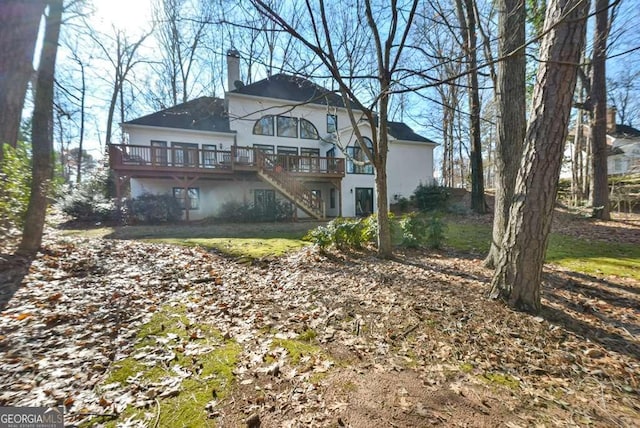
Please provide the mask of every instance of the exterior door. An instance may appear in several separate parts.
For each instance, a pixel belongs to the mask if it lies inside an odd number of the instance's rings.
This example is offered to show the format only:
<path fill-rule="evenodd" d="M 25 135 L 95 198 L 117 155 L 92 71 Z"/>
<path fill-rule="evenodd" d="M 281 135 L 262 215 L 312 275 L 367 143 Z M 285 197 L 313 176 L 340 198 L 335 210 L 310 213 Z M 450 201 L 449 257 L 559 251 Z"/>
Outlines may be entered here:
<path fill-rule="evenodd" d="M 167 141 L 159 141 L 151 140 L 151 152 L 152 154 L 151 161 L 153 165 L 157 165 L 166 166 L 168 162 L 167 147 Z"/>
<path fill-rule="evenodd" d="M 180 143 L 172 142 L 173 163 L 175 166 L 192 167 L 198 167 L 198 144 L 190 143 Z"/>
<path fill-rule="evenodd" d="M 367 216 L 373 214 L 373 188 L 355 188 L 355 196 L 356 216 Z"/>

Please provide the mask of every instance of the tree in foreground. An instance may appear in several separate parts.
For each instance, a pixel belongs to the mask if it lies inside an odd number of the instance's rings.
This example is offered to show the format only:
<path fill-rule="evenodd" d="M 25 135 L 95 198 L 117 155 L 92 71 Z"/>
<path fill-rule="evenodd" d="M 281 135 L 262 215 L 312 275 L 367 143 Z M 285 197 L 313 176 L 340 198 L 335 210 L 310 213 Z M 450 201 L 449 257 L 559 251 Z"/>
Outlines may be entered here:
<path fill-rule="evenodd" d="M 31 256 L 35 255 L 40 247 L 48 202 L 48 193 L 53 176 L 53 102 L 55 66 L 63 6 L 63 0 L 51 0 L 48 4 L 48 11 L 36 86 L 36 92 L 32 126 L 32 173 L 31 194 L 26 214 L 22 238 L 18 251 L 22 255 Z"/>
<path fill-rule="evenodd" d="M 482 157 L 482 150 L 480 124 L 480 95 L 478 79 L 477 50 L 477 37 L 476 8 L 473 0 L 456 0 L 456 8 L 460 25 L 464 55 L 467 63 L 468 98 L 469 110 L 470 140 L 471 193 L 471 209 L 475 212 L 481 214 L 486 213 L 487 209 L 484 192 L 484 179 Z"/>
<path fill-rule="evenodd" d="M 525 137 L 523 157 L 516 181 L 514 197 L 511 204 L 508 221 L 497 265 L 492 280 L 490 297 L 503 299 L 514 309 L 535 313 L 540 311 L 540 291 L 542 270 L 556 197 L 558 181 L 568 127 L 580 56 L 584 42 L 587 13 L 589 4 L 588 0 L 551 0 L 547 8 L 540 52 L 540 63 L 534 89 L 532 107 Z"/>
<path fill-rule="evenodd" d="M 606 70 L 606 60 L 607 42 L 609 30 L 609 21 L 608 16 L 609 0 L 595 0 L 596 12 L 595 16 L 596 22 L 594 33 L 591 84 L 591 98 L 593 109 L 591 128 L 592 160 L 593 181 L 592 190 L 593 217 L 603 220 L 610 220 L 609 195 L 607 160 L 608 152 L 606 140 L 607 126 Z"/>
<path fill-rule="evenodd" d="M 503 58 L 498 65 L 495 95 L 498 107 L 497 131 L 495 153 L 495 169 L 496 179 L 494 217 L 491 248 L 485 262 L 486 267 L 495 267 L 499 254 L 507 223 L 511 201 L 514 193 L 515 179 L 518 173 L 526 127 L 526 75 L 525 40 L 525 9 L 524 0 L 499 0 L 497 4 L 499 19 L 498 57 Z"/>
<path fill-rule="evenodd" d="M 29 80 L 33 74 L 33 58 L 41 17 L 46 4 L 44 0 L 33 0 L 29 1 L 17 0 L 3 0 L 0 4 L 0 64 L 0 159 L 2 159 L 2 145 L 6 143 L 15 148 L 17 143 L 25 97 Z"/>

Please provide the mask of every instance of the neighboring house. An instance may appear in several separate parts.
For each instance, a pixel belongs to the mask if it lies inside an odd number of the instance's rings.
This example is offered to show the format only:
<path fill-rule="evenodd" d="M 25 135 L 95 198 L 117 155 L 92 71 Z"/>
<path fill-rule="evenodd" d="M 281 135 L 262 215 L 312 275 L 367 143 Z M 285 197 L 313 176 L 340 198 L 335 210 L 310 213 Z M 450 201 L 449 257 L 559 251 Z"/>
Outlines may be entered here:
<path fill-rule="evenodd" d="M 358 145 L 341 97 L 305 79 L 279 74 L 246 86 L 239 81 L 239 58 L 233 51 L 228 57 L 229 87 L 236 88 L 227 92 L 225 99 L 203 97 L 121 124 L 128 135 L 128 144 L 110 146 L 110 165 L 116 177 L 116 187 L 120 197 L 125 183 L 129 182 L 132 198 L 144 193 L 173 194 L 185 207 L 185 219 L 200 219 L 216 215 L 226 202 L 233 201 L 267 207 L 277 199 L 294 202 L 299 217 L 357 216 L 375 212 L 377 194 L 375 188 L 373 167 L 363 162 L 366 158 Z M 391 122 L 389 126 L 389 147 L 387 168 L 389 200 L 395 195 L 409 196 L 419 184 L 433 183 L 433 151 L 437 144 L 417 134 L 405 123 Z M 371 128 L 363 121 L 360 127 L 367 144 L 371 145 Z M 345 147 L 346 156 L 339 147 Z"/>
<path fill-rule="evenodd" d="M 609 130 L 607 137 L 607 143 L 610 148 L 607 161 L 608 175 L 620 175 L 640 173 L 640 130 L 624 125 L 616 125 L 614 130 Z"/>

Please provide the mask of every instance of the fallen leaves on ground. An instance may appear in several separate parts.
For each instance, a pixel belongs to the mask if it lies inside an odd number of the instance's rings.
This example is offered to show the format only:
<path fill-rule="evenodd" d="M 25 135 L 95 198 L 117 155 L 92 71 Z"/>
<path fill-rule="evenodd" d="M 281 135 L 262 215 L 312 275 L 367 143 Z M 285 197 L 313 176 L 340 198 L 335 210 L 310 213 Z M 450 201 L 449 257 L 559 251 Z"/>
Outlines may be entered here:
<path fill-rule="evenodd" d="M 548 266 L 545 274 L 543 314 L 539 317 L 516 313 L 483 297 L 491 274 L 476 260 L 450 254 L 415 251 L 401 253 L 393 260 L 380 260 L 367 253 L 324 256 L 309 248 L 287 257 L 243 265 L 199 249 L 126 241 L 51 236 L 0 319 L 0 406 L 65 405 L 69 422 L 100 421 L 95 415 L 117 418 L 125 426 L 154 426 L 165 403 L 185 392 L 185 380 L 201 376 L 198 359 L 230 340 L 241 348 L 230 389 L 219 397 L 213 387 L 202 411 L 215 426 L 370 426 L 372 422 L 393 426 L 503 426 L 554 425 L 632 426 L 640 417 L 639 391 L 640 355 L 640 284 L 617 278 L 593 278 Z M 143 342 L 139 331 L 154 315 L 170 305 L 185 308 L 179 332 L 163 322 L 153 342 Z M 128 357 L 149 368 L 162 367 L 161 376 L 145 379 L 142 372 L 121 382 L 104 383 L 111 373 Z M 131 417 L 122 413 L 128 406 L 143 409 Z M 182 358 L 191 358 L 191 364 L 176 364 Z M 213 339 L 209 329 L 219 332 L 221 338 Z"/>

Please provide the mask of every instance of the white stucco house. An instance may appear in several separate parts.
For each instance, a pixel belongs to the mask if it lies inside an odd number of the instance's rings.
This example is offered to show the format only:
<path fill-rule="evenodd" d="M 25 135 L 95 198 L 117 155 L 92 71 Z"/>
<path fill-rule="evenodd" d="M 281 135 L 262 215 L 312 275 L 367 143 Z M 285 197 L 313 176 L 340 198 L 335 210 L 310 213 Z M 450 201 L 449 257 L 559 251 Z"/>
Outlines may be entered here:
<path fill-rule="evenodd" d="M 609 147 L 609 151 L 607 160 L 608 174 L 615 175 L 636 174 L 640 173 L 640 130 L 629 126 L 617 124 L 614 129 L 609 130 L 607 137 L 607 143 Z"/>
<path fill-rule="evenodd" d="M 129 184 L 131 198 L 146 193 L 171 194 L 180 200 L 185 210 L 184 219 L 195 220 L 215 216 L 226 202 L 233 201 L 260 206 L 284 199 L 295 205 L 297 216 L 321 218 L 340 216 L 350 217 L 374 213 L 376 204 L 374 167 L 363 163 L 366 157 L 358 144 L 343 101 L 340 96 L 305 79 L 283 74 L 278 74 L 249 85 L 243 85 L 239 80 L 239 56 L 231 51 L 228 57 L 229 88 L 224 99 L 203 97 L 123 123 L 122 127 L 128 136 L 127 144 L 110 144 L 110 166 L 116 178 L 116 186 L 119 193 Z M 419 184 L 433 183 L 433 153 L 436 143 L 416 133 L 404 123 L 393 122 L 389 124 L 388 191 L 390 202 L 394 195 L 409 196 Z M 371 145 L 371 129 L 364 121 L 360 127 L 366 145 Z"/>

